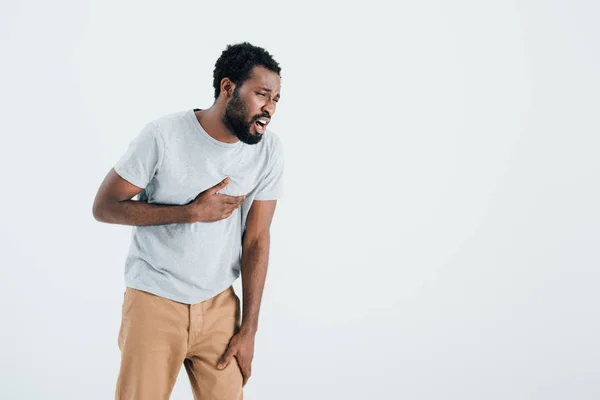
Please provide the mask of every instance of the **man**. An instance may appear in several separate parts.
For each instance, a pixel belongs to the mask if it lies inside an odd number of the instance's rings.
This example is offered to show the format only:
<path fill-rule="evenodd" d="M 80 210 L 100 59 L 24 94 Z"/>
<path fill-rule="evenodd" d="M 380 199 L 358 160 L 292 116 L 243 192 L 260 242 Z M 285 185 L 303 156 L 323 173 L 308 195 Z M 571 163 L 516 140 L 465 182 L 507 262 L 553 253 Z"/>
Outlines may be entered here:
<path fill-rule="evenodd" d="M 125 266 L 125 290 L 118 342 L 121 353 L 121 362 L 116 391 L 116 399 L 168 399 L 182 365 L 187 369 L 195 399 L 243 399 L 243 389 L 250 376 L 259 311 L 268 263 L 270 240 L 269 231 L 277 200 L 282 195 L 283 153 L 280 138 L 266 128 L 274 114 L 280 95 L 280 66 L 265 49 L 244 43 L 227 46 L 215 64 L 213 85 L 215 101 L 210 108 L 189 110 L 165 115 L 146 125 L 104 179 L 94 200 L 93 215 L 99 221 L 133 226 L 130 249 Z M 240 322 L 240 300 L 231 285 L 242 273 L 243 311 Z"/>

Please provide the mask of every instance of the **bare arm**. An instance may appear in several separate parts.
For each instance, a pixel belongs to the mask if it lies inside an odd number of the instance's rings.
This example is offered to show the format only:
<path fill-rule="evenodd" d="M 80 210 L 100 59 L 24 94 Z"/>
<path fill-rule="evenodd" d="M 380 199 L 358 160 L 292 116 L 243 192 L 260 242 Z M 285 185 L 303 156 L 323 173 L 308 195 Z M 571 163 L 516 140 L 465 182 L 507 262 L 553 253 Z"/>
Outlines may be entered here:
<path fill-rule="evenodd" d="M 276 205 L 276 200 L 266 200 L 260 201 L 254 200 L 247 218 L 246 229 L 243 238 L 242 263 L 241 267 L 243 298 L 243 312 L 240 330 L 231 339 L 227 349 L 220 359 L 217 368 L 221 370 L 229 364 L 233 356 L 236 358 L 243 375 L 243 385 L 245 385 L 251 375 L 251 368 L 254 352 L 254 343 L 258 325 L 258 318 L 261 300 L 266 277 L 269 254 L 270 238 L 269 230 Z"/>
<path fill-rule="evenodd" d="M 276 199 L 267 201 L 254 201 L 247 217 L 246 229 L 243 240 L 243 245 L 241 269 L 243 297 L 243 308 L 241 330 L 255 335 L 258 327 L 258 319 L 260 307 L 267 271 L 270 246 L 270 227 L 276 206 Z"/>
<path fill-rule="evenodd" d="M 189 209 L 184 206 L 151 204 L 131 199 L 143 189 L 132 184 L 117 174 L 114 169 L 111 169 L 100 186 L 96 195 L 93 206 L 93 215 L 96 220 L 107 223 L 139 226 L 189 222 L 190 218 Z"/>
<path fill-rule="evenodd" d="M 107 223 L 140 226 L 156 225 L 176 223 L 211 222 L 228 217 L 241 203 L 245 196 L 231 196 L 215 193 L 226 186 L 229 181 L 225 180 L 199 194 L 195 200 L 185 205 L 174 205 L 152 204 L 131 199 L 143 189 L 135 186 L 117 174 L 115 170 L 111 169 L 102 183 L 96 195 L 93 206 L 93 215 L 96 220 Z"/>

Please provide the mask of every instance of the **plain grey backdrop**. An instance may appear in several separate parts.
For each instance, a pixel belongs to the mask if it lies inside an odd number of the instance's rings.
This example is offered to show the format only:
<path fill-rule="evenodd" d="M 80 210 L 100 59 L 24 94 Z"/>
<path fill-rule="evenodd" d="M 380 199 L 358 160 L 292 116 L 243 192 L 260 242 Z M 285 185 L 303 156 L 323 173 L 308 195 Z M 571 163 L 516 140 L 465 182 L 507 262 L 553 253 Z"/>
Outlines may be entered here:
<path fill-rule="evenodd" d="M 281 136 L 286 150 L 285 197 L 279 202 L 272 228 L 271 256 L 256 342 L 253 374 L 245 390 L 246 399 L 315 399 L 508 400 L 599 399 L 600 391 L 599 252 L 600 99 L 598 1 L 376 1 L 358 2 L 56 1 L 2 1 L 0 5 L 0 86 L 1 254 L 0 399 L 113 399 L 119 361 L 117 338 L 124 287 L 123 268 L 132 228 L 95 222 L 91 206 L 98 186 L 132 139 L 149 120 L 166 113 L 211 105 L 213 64 L 227 44 L 247 41 L 266 48 L 282 65 L 282 98 L 270 128 Z M 183 368 L 171 398 L 193 398 Z"/>

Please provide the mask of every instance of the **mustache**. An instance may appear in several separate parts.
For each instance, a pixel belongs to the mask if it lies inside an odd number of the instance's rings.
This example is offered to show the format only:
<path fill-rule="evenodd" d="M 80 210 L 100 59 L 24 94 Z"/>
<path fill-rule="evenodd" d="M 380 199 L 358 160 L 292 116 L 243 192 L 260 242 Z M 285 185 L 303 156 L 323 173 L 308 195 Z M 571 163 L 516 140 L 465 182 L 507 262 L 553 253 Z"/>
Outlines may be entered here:
<path fill-rule="evenodd" d="M 261 115 L 253 117 L 252 122 L 256 121 L 261 118 L 267 118 L 270 122 L 271 117 L 267 114 L 268 115 Z"/>

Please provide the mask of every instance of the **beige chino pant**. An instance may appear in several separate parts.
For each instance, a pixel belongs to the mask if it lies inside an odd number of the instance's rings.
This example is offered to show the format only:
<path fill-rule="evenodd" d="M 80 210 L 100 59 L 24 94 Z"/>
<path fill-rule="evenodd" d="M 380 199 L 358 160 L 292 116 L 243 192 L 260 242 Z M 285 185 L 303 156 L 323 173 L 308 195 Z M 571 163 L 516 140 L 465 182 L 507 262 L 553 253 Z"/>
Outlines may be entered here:
<path fill-rule="evenodd" d="M 243 377 L 235 356 L 225 369 L 217 370 L 218 361 L 225 351 L 232 336 L 239 331 L 240 321 L 240 299 L 231 287 L 210 299 L 199 303 L 190 305 L 177 302 L 140 290 L 127 287 L 125 292 L 122 309 L 122 318 L 118 339 L 118 345 L 121 352 L 121 364 L 117 381 L 116 400 L 164 400 L 169 398 L 183 363 L 189 378 L 195 400 L 243 400 L 242 385 Z"/>

